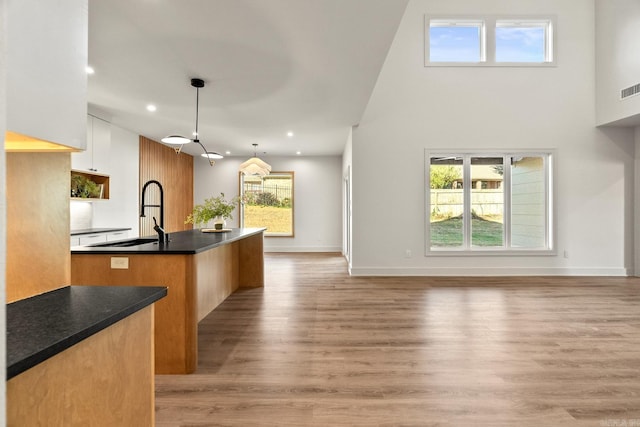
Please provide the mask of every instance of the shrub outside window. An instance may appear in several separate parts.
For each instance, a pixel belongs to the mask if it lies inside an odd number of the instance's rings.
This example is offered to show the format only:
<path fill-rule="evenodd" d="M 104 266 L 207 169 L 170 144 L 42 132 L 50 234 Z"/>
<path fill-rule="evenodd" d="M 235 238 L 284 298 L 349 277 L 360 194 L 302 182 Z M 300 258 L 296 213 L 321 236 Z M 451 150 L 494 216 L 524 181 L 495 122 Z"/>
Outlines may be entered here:
<path fill-rule="evenodd" d="M 552 233 L 552 200 L 551 153 L 522 153 L 485 154 L 467 153 L 427 153 L 427 254 L 495 253 L 500 254 L 553 254 Z"/>

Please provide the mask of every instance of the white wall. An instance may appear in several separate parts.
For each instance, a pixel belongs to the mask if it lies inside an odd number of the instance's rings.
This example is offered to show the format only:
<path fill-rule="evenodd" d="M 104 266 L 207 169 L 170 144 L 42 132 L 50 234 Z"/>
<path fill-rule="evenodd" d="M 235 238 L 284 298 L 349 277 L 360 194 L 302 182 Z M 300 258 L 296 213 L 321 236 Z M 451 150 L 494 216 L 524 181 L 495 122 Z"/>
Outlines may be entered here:
<path fill-rule="evenodd" d="M 633 265 L 632 207 L 634 156 L 633 137 L 627 132 L 607 132 L 595 129 L 595 21 L 593 0 L 522 0 L 517 2 L 462 0 L 412 0 L 408 6 L 365 113 L 353 135 L 353 274 L 410 275 L 588 274 L 625 275 Z M 538 257 L 515 256 L 489 257 L 425 257 L 425 176 L 424 153 L 424 149 L 554 149 L 556 153 L 556 246 L 559 255 Z M 516 67 L 423 67 L 424 14 L 471 14 L 475 12 L 500 15 L 553 14 L 557 16 L 557 66 L 538 68 Z M 407 249 L 414 255 L 405 259 Z"/>
<path fill-rule="evenodd" d="M 636 0 L 595 0 L 596 20 L 596 31 L 597 109 L 597 121 L 599 125 L 613 123 L 624 119 L 623 123 L 630 122 L 636 125 L 640 125 L 640 94 L 620 101 L 620 90 L 640 83 L 640 57 L 638 53 L 638 40 L 640 40 L 640 2 Z"/>
<path fill-rule="evenodd" d="M 353 211 L 352 197 L 353 191 L 351 174 L 352 158 L 352 148 L 353 126 L 349 132 L 347 140 L 343 151 L 342 160 L 343 194 L 342 208 L 343 212 L 343 243 L 342 252 L 348 263 L 348 268 L 351 269 L 352 235 L 352 209 Z"/>
<path fill-rule="evenodd" d="M 294 215 L 295 237 L 265 237 L 265 251 L 296 252 L 341 252 L 341 202 L 341 160 L 340 156 L 330 157 L 269 157 L 262 158 L 272 166 L 272 171 L 294 171 Z M 206 160 L 196 157 L 194 161 L 194 204 L 200 204 L 206 198 L 217 195 L 222 191 L 228 199 L 237 195 L 239 191 L 238 167 L 247 158 L 229 157 L 217 161 L 214 167 L 210 167 Z M 233 214 L 234 219 L 227 222 L 228 226 L 237 227 L 239 218 L 237 209 Z"/>
<path fill-rule="evenodd" d="M 633 232 L 635 247 L 635 254 L 634 258 L 635 264 L 634 276 L 640 276 L 640 194 L 640 125 L 634 129 L 635 143 L 635 173 L 633 197 L 634 203 L 634 234 Z"/>
<path fill-rule="evenodd" d="M 120 227 L 131 228 L 130 236 L 134 237 L 138 236 L 139 230 L 139 138 L 136 134 L 111 124 L 110 165 L 110 199 L 106 201 L 93 202 L 93 228 L 112 227 Z"/>

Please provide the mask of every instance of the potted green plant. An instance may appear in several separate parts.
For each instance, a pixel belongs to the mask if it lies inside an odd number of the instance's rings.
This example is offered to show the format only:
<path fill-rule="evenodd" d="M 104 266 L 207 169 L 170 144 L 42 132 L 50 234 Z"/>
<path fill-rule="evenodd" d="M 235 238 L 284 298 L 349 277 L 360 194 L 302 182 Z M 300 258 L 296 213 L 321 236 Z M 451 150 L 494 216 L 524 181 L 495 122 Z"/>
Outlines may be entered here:
<path fill-rule="evenodd" d="M 76 174 L 71 174 L 71 197 L 82 198 L 100 198 L 100 186 L 90 179 L 84 176 Z"/>
<path fill-rule="evenodd" d="M 192 213 L 188 215 L 185 224 L 193 224 L 197 226 L 201 224 L 206 225 L 209 221 L 214 220 L 214 228 L 218 230 L 223 229 L 226 223 L 226 219 L 233 219 L 232 214 L 233 211 L 239 202 L 239 197 L 235 197 L 230 200 L 226 200 L 224 193 L 220 193 L 220 196 L 207 198 L 203 204 L 195 205 Z"/>

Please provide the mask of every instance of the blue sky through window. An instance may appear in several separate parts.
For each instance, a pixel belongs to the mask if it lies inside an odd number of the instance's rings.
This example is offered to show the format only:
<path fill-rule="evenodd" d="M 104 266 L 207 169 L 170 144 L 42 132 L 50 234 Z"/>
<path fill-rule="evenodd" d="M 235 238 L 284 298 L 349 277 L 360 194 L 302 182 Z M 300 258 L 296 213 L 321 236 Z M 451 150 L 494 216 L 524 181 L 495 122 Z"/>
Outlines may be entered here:
<path fill-rule="evenodd" d="M 429 50 L 428 63 L 466 63 L 470 65 L 488 65 L 502 63 L 540 64 L 553 62 L 553 48 L 549 40 L 552 36 L 551 22 L 546 20 L 520 19 L 489 20 L 488 33 L 488 41 L 484 35 L 486 20 L 466 19 L 456 20 L 434 19 L 429 21 Z M 487 41 L 492 44 L 487 46 Z"/>
<path fill-rule="evenodd" d="M 540 26 L 525 27 L 499 26 L 496 29 L 496 62 L 545 62 L 545 28 Z"/>
<path fill-rule="evenodd" d="M 481 57 L 480 48 L 480 30 L 479 26 L 432 26 L 430 29 L 429 42 L 430 40 L 429 59 L 432 62 L 479 62 Z"/>

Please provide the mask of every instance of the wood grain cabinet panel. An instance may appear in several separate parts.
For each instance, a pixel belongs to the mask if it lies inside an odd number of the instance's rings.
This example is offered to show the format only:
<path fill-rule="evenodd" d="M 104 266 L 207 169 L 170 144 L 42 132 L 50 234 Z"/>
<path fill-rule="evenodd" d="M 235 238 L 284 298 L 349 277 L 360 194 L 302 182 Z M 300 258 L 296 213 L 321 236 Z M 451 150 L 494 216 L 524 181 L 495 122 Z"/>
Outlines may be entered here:
<path fill-rule="evenodd" d="M 7 383 L 7 426 L 93 426 L 97 427 L 130 426 L 153 426 L 155 414 L 154 401 L 153 306 L 149 306 L 11 379 Z"/>

